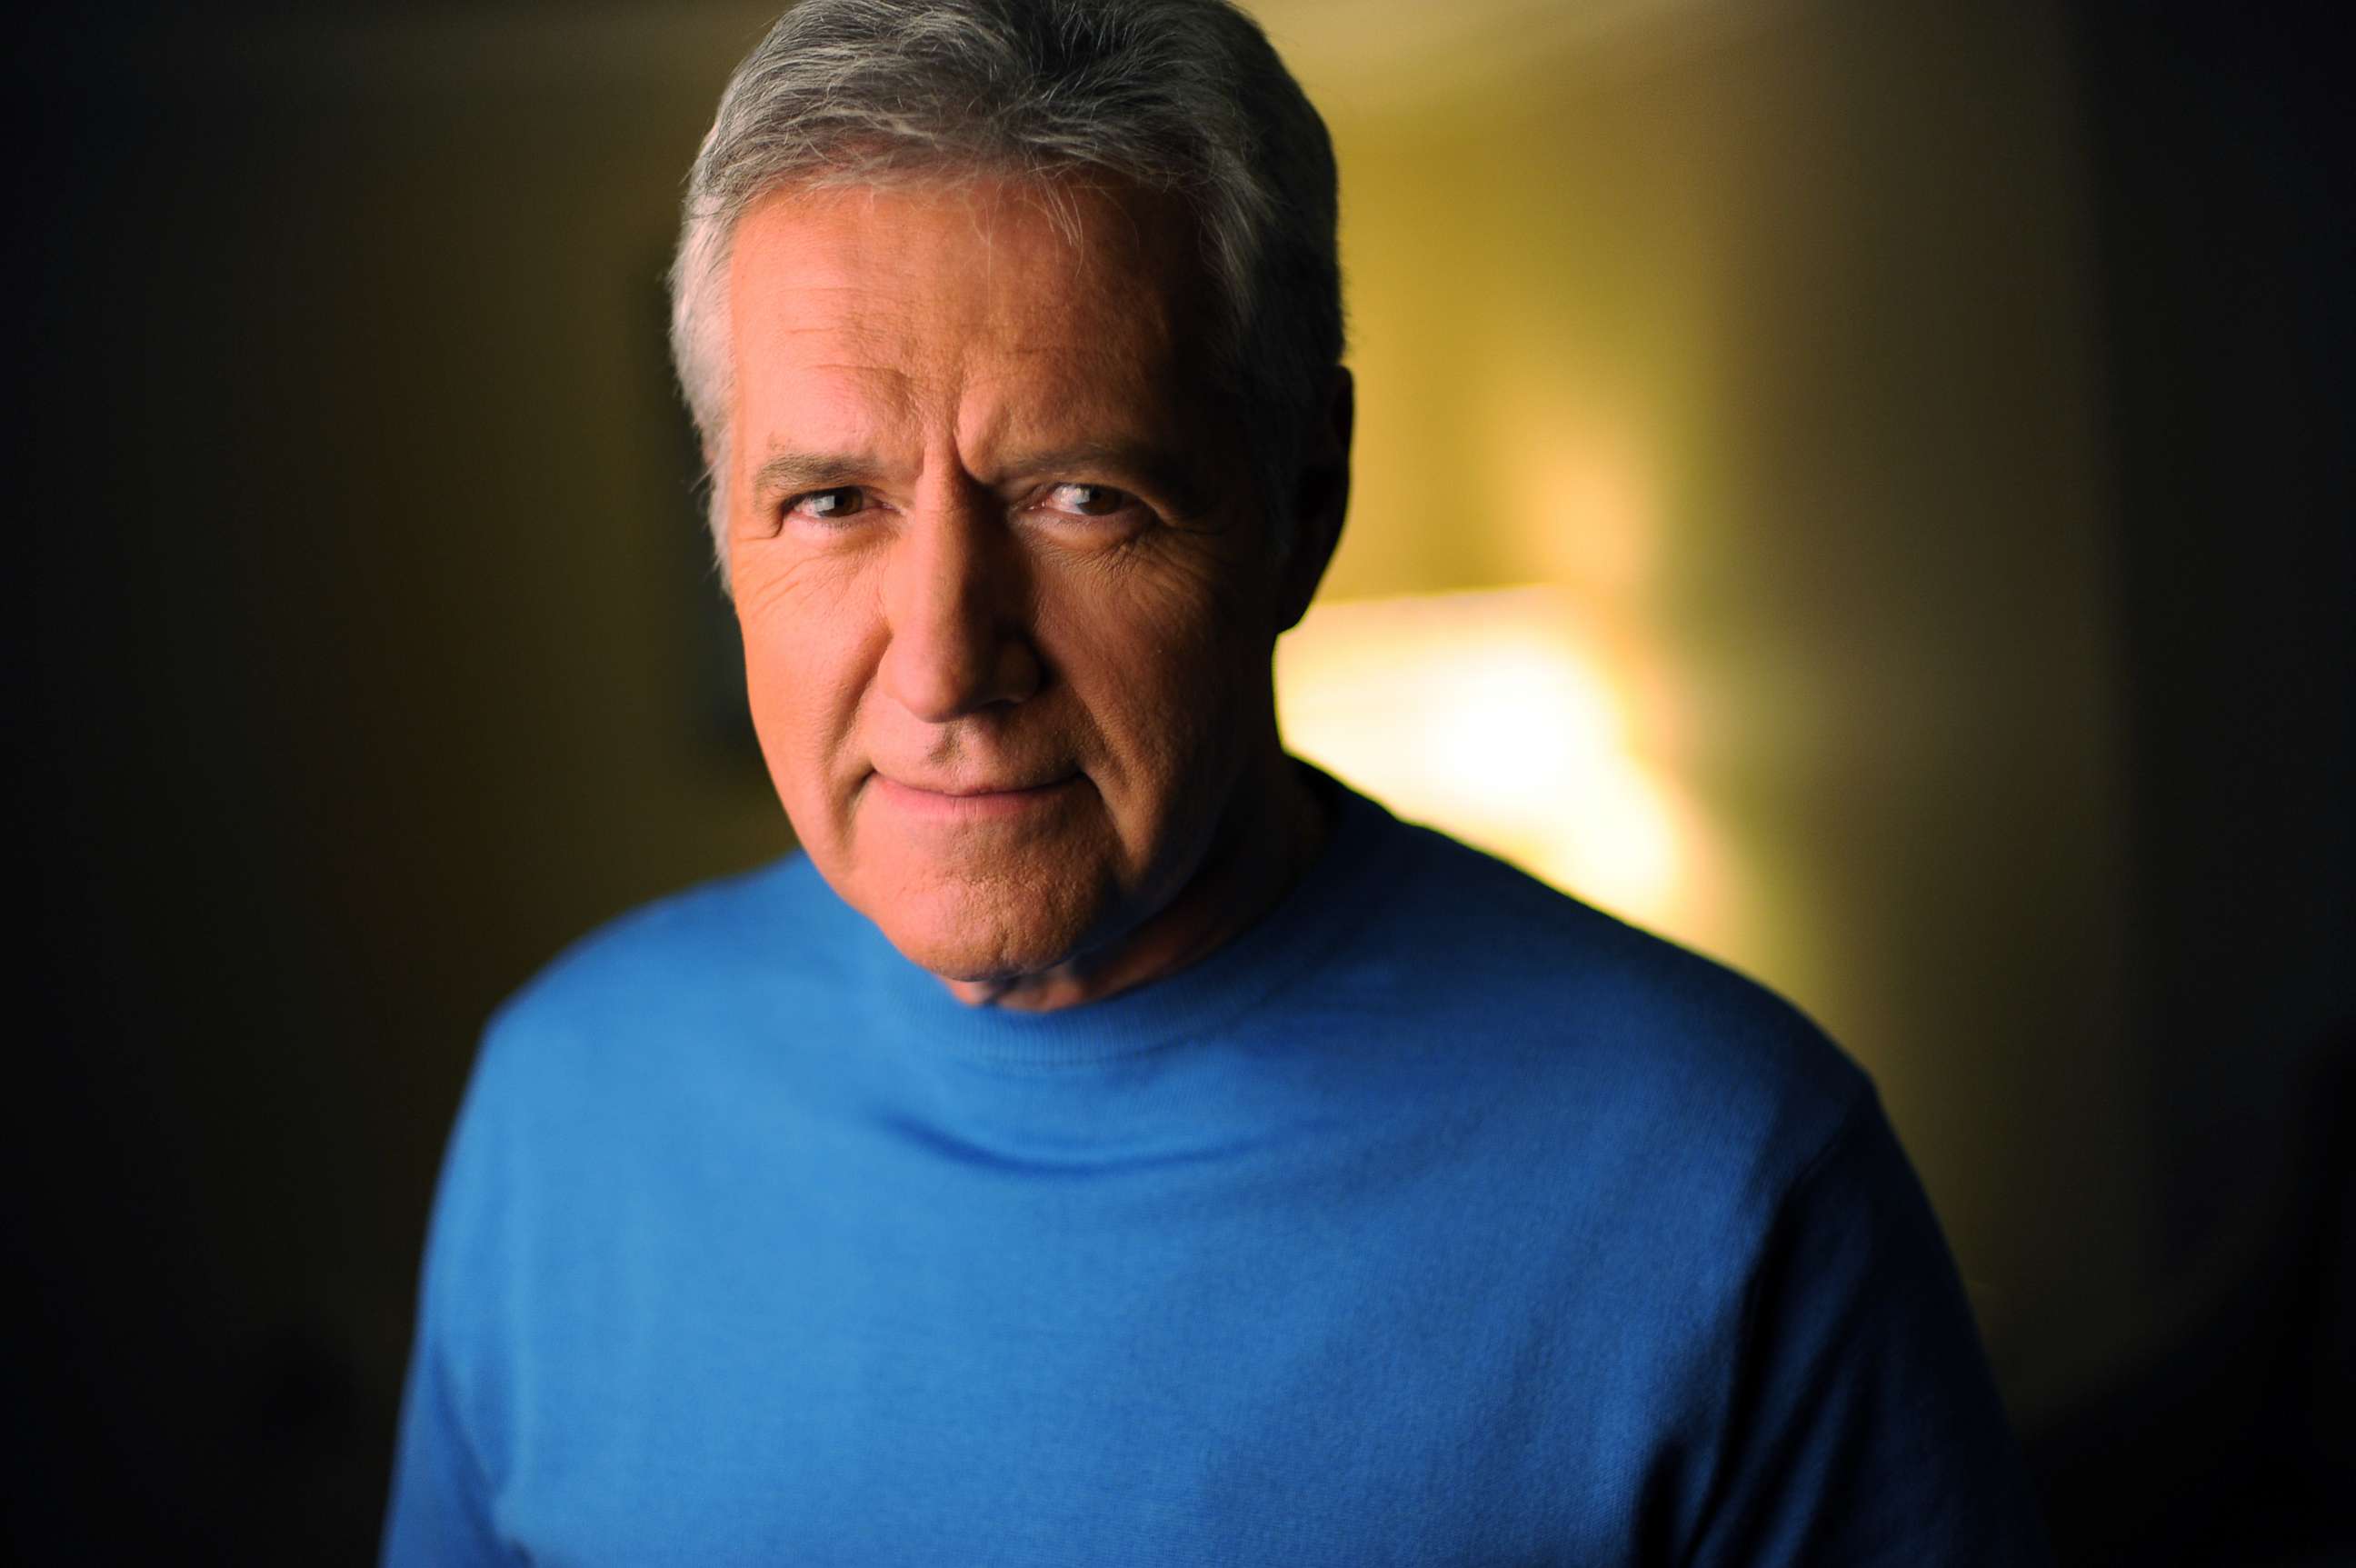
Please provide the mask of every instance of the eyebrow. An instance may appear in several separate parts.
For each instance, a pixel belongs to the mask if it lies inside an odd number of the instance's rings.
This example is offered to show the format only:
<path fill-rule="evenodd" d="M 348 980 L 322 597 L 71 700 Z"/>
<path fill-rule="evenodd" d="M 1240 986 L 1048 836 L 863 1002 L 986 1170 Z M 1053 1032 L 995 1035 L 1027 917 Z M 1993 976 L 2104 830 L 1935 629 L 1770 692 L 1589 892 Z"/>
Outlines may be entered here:
<path fill-rule="evenodd" d="M 1184 518 L 1204 510 L 1210 500 L 1196 465 L 1176 452 L 1146 443 L 1112 440 L 1082 442 L 1057 447 L 1019 452 L 999 466 L 1001 478 L 1066 476 L 1082 478 L 1099 473 L 1141 484 L 1172 505 Z"/>
<path fill-rule="evenodd" d="M 987 482 L 1065 476 L 1078 478 L 1102 473 L 1146 486 L 1186 518 L 1206 509 L 1210 499 L 1195 465 L 1172 451 L 1148 444 L 1108 439 L 1018 452 L 982 478 Z M 890 466 L 872 453 L 828 453 L 780 448 L 773 450 L 753 475 L 754 494 L 764 499 L 871 482 Z"/>
<path fill-rule="evenodd" d="M 779 449 L 772 451 L 753 476 L 753 493 L 764 499 L 783 494 L 847 487 L 873 477 L 884 466 L 871 454 L 831 454 Z"/>

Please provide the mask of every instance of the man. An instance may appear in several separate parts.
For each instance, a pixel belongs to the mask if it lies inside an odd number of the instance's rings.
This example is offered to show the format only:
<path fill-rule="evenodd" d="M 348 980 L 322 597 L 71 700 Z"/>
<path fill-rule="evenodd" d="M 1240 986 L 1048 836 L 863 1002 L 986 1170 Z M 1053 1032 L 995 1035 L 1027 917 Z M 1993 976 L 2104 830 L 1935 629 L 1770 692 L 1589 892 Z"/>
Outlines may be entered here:
<path fill-rule="evenodd" d="M 1253 25 L 1220 0 L 805 0 L 739 68 L 693 171 L 674 285 L 676 358 L 711 462 L 714 536 L 744 629 L 753 715 L 800 854 L 650 908 L 589 939 L 513 1000 L 489 1030 L 437 1199 L 385 1551 L 390 1563 L 1992 1563 L 2040 1560 L 2032 1508 L 1945 1247 L 1865 1078 L 1797 1015 L 1756 987 L 1420 829 L 1285 757 L 1272 714 L 1270 650 L 1308 604 L 1343 521 L 1351 417 L 1333 245 L 1333 166 L 1321 124 Z"/>

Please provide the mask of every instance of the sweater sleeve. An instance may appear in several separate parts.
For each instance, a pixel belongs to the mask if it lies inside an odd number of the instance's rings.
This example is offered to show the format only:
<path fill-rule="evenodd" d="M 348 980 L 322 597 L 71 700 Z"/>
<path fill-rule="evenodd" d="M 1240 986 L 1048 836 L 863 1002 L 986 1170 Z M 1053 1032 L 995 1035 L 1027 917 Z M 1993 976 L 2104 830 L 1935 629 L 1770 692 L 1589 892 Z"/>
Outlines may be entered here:
<path fill-rule="evenodd" d="M 505 1565 L 518 1562 L 499 1544 L 490 1524 L 481 1473 L 462 1428 L 434 1348 L 422 1325 L 406 1386 L 380 1559 L 383 1568 L 471 1568 L 475 1565 Z"/>
<path fill-rule="evenodd" d="M 490 1281 L 486 1254 L 495 1254 L 495 1137 L 487 1042 L 445 1153 L 424 1254 L 418 1307 L 380 1546 L 381 1568 L 501 1568 L 525 1561 L 502 1544 L 492 1523 L 489 1487 L 480 1439 L 464 1391 L 484 1359 L 475 1349 L 488 1337 L 469 1326 L 479 1322 Z"/>
<path fill-rule="evenodd" d="M 1695 1568 L 1843 1568 L 1870 1564 L 1912 1568 L 2040 1568 L 2051 1560 L 2024 1463 L 1997 1392 L 1959 1276 L 1922 1188 L 1877 1098 L 1869 1090 L 1794 1185 L 1769 1234 L 1749 1287 L 1729 1424 L 1706 1511 L 1686 1560 Z"/>

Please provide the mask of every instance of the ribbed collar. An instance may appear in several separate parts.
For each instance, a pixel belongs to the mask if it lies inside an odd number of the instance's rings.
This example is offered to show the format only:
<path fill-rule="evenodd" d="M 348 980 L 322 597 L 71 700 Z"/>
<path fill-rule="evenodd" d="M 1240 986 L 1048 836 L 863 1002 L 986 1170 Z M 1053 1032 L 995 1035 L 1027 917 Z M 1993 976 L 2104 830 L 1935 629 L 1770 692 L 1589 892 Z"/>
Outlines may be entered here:
<path fill-rule="evenodd" d="M 958 1001 L 938 978 L 906 961 L 865 918 L 841 906 L 841 914 L 857 926 L 854 967 L 876 1025 L 913 1053 L 1018 1069 L 1074 1068 L 1115 1061 L 1213 1035 L 1327 957 L 1369 916 L 1403 867 L 1413 838 L 1382 806 L 1336 782 L 1330 783 L 1338 811 L 1326 843 L 1297 884 L 1259 920 L 1204 960 L 1168 976 L 1098 1002 L 1041 1014 L 971 1005 Z"/>

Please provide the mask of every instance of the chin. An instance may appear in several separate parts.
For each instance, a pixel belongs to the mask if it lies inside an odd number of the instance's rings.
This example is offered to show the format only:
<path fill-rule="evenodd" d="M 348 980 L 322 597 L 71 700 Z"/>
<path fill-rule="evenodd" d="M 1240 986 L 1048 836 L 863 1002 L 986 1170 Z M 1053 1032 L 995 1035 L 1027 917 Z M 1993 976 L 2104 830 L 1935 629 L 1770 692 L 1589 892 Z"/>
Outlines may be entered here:
<path fill-rule="evenodd" d="M 1046 889 L 1007 889 L 963 886 L 929 890 L 927 894 L 894 899 L 886 907 L 862 908 L 906 960 L 944 980 L 968 983 L 1001 983 L 1043 973 L 1069 961 L 1087 946 L 1097 911 Z"/>

